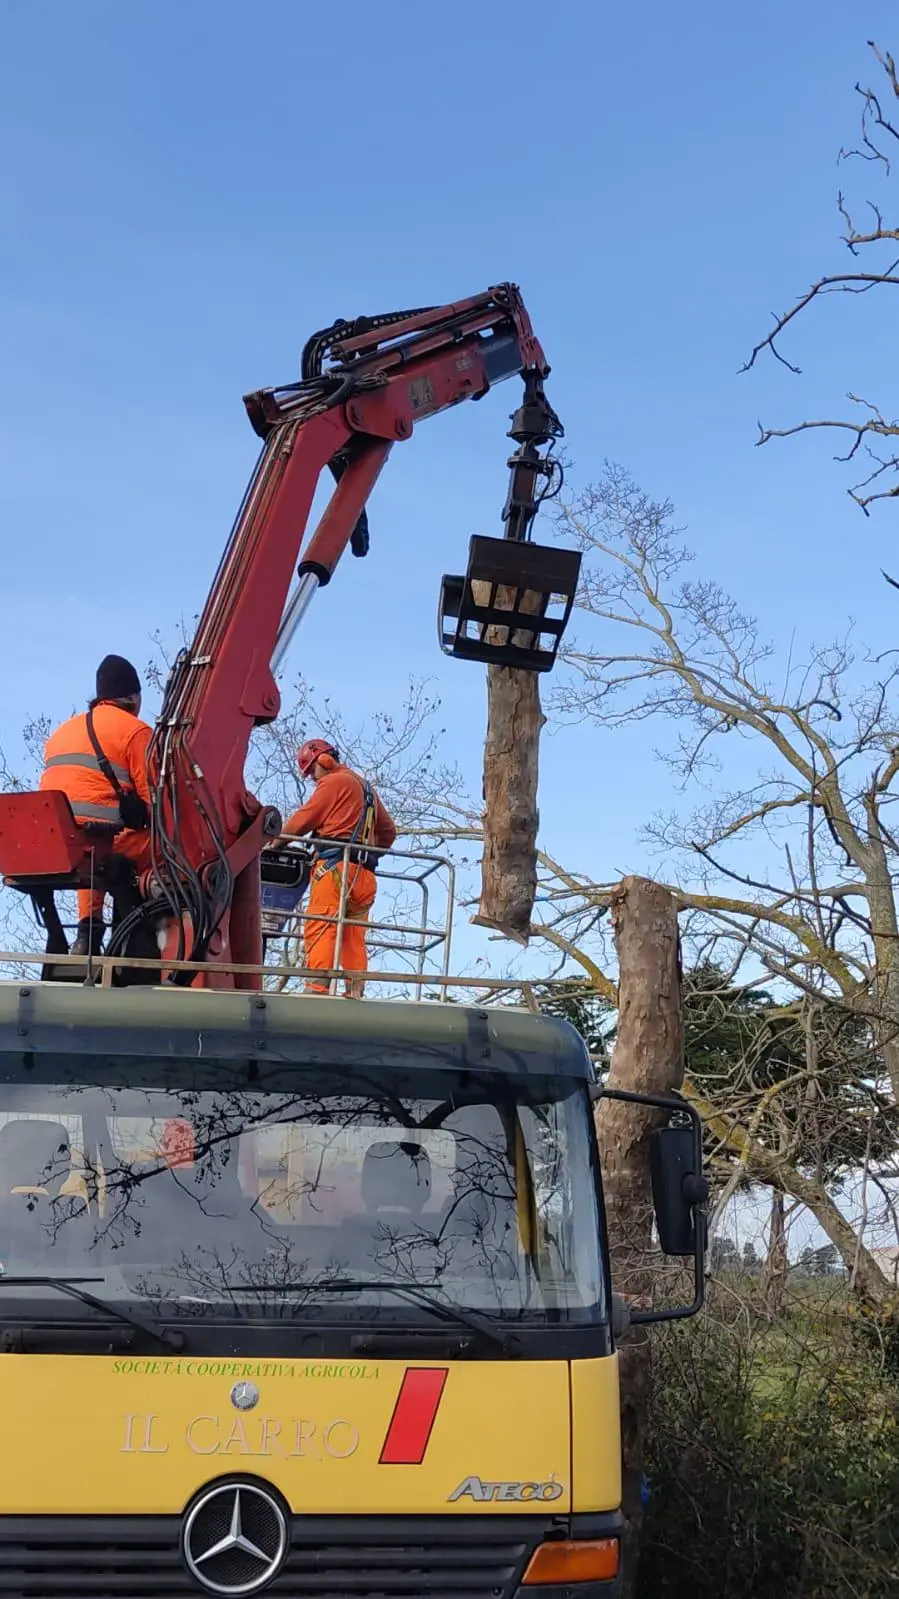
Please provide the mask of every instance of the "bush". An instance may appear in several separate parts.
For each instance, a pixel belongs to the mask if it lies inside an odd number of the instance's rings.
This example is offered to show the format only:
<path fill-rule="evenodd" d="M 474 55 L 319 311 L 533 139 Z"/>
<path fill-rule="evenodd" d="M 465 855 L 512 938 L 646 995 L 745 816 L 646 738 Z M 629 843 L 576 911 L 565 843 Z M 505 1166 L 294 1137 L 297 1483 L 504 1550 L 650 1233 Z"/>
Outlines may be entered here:
<path fill-rule="evenodd" d="M 899 1593 L 899 1389 L 871 1341 L 853 1321 L 842 1289 L 824 1285 L 813 1299 L 806 1290 L 772 1323 L 730 1289 L 714 1291 L 705 1319 L 661 1332 L 654 1341 L 647 1466 L 649 1489 L 637 1599 L 888 1599 Z"/>

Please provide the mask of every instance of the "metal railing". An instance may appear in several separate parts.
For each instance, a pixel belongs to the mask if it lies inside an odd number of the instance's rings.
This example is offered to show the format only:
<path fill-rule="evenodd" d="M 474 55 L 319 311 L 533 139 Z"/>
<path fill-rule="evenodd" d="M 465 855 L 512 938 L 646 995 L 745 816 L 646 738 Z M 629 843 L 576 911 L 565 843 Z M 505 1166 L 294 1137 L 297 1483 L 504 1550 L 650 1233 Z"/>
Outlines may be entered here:
<path fill-rule="evenodd" d="M 174 960 L 161 956 L 91 955 L 60 955 L 21 950 L 0 951 L 0 981 L 20 980 L 35 967 L 45 968 L 45 978 L 69 970 L 77 967 L 91 986 L 113 987 L 116 972 L 158 972 L 160 983 L 168 972 L 227 973 L 258 978 L 266 991 L 294 993 L 305 983 L 327 986 L 327 992 L 336 996 L 344 985 L 354 997 L 361 997 L 361 987 L 381 998 L 450 1001 L 455 991 L 472 1003 L 509 1002 L 516 995 L 527 1008 L 538 1009 L 531 982 L 450 976 L 455 911 L 456 867 L 450 857 L 406 849 L 378 850 L 365 848 L 365 853 L 377 858 L 378 897 L 375 903 L 376 915 L 364 918 L 369 969 L 355 977 L 341 965 L 346 926 L 360 919 L 352 915 L 351 890 L 357 845 L 283 835 L 270 841 L 269 847 L 314 868 L 314 846 L 328 849 L 341 877 L 338 908 L 334 915 L 310 917 L 307 884 L 291 898 L 293 887 L 285 881 L 267 907 L 265 888 L 279 888 L 272 880 L 263 885 L 263 958 L 260 964 Z M 309 920 L 336 928 L 332 966 L 311 970 L 303 960 L 304 933 Z M 385 911 L 380 907 L 392 888 L 392 902 Z"/>
<path fill-rule="evenodd" d="M 115 974 L 123 970 L 154 971 L 162 979 L 166 973 L 185 972 L 211 975 L 217 973 L 259 977 L 263 980 L 283 978 L 286 969 L 281 963 L 195 962 L 174 959 L 120 956 L 48 955 L 44 952 L 0 950 L 0 968 L 74 968 L 85 972 L 85 984 L 107 988 L 114 985 Z M 497 979 L 456 975 L 377 970 L 366 975 L 365 985 L 413 986 L 421 991 L 416 997 L 441 1002 L 451 1002 L 453 989 L 467 996 L 466 1003 L 478 1006 L 510 1002 L 517 996 L 519 1007 L 541 1013 L 540 995 L 552 993 L 554 985 L 550 979 Z M 323 971 L 298 966 L 290 969 L 291 977 L 344 980 L 347 972 L 334 968 Z M 316 998 L 297 988 L 277 988 L 278 992 L 296 1001 L 308 1001 Z M 28 980 L 21 971 L 1 980 L 19 984 Z"/>
<path fill-rule="evenodd" d="M 378 850 L 365 846 L 364 854 L 376 860 L 377 884 L 393 883 L 400 901 L 414 901 L 407 917 L 399 910 L 386 919 L 351 915 L 351 893 L 359 846 L 314 838 L 299 843 L 294 837 L 282 836 L 275 845 L 286 850 L 293 845 L 298 858 L 309 857 L 314 870 L 316 849 L 327 849 L 331 866 L 340 872 L 340 893 L 337 913 L 327 916 L 298 908 L 291 910 L 266 909 L 263 889 L 263 931 L 266 943 L 281 942 L 282 950 L 281 970 L 289 982 L 300 975 L 328 982 L 329 993 L 337 993 L 339 980 L 348 980 L 341 961 L 347 924 L 364 924 L 368 955 L 389 953 L 406 958 L 409 968 L 402 981 L 412 981 L 415 999 L 421 999 L 423 982 L 449 975 L 455 908 L 455 864 L 447 857 L 409 850 Z M 333 961 L 329 977 L 325 970 L 314 974 L 290 959 L 291 945 L 301 945 L 309 922 L 336 928 Z M 432 903 L 436 901 L 441 909 L 432 916 Z M 387 979 L 380 972 L 373 980 L 383 983 Z"/>

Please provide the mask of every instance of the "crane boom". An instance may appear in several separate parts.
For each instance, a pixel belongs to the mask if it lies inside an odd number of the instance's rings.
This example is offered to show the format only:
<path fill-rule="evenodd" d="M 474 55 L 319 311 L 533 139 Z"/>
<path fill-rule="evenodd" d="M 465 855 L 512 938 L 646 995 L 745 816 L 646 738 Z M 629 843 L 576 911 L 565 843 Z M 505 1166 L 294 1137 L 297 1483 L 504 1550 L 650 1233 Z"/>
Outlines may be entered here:
<path fill-rule="evenodd" d="M 192 641 L 173 665 L 150 752 L 154 896 L 135 919 L 163 914 L 176 932 L 167 953 L 212 963 L 211 986 L 243 985 L 216 965 L 261 962 L 260 855 L 267 838 L 279 834 L 282 818 L 248 791 L 243 772 L 253 729 L 276 719 L 281 703 L 275 673 L 315 591 L 328 585 L 346 548 L 363 557 L 370 541 L 365 505 L 395 443 L 408 441 L 419 422 L 469 399 L 480 399 L 494 385 L 520 372 L 526 389 L 509 434 L 515 442 L 502 539 L 472 538 L 466 577 L 444 577 L 440 613 L 441 643 L 448 654 L 542 671 L 551 666 L 573 599 L 580 559 L 575 552 L 537 547 L 528 538 L 540 502 L 551 491 L 556 467 L 550 447 L 563 430 L 542 389 L 549 368 L 516 285 L 507 283 L 453 304 L 336 322 L 306 341 L 298 382 L 248 394 L 244 405 L 263 446 Z M 327 467 L 336 481 L 331 498 L 309 539 L 305 534 L 319 478 Z M 126 951 L 132 917 L 113 933 L 109 953 Z M 553 595 L 563 602 L 562 618 L 549 613 Z"/>

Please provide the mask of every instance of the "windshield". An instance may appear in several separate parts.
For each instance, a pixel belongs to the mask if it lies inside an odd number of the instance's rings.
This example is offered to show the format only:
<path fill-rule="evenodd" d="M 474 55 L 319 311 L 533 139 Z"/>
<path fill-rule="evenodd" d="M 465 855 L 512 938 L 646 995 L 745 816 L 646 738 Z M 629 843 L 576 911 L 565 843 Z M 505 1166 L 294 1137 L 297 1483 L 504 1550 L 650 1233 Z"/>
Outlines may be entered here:
<path fill-rule="evenodd" d="M 70 1276 L 104 1296 L 139 1298 L 168 1318 L 183 1313 L 257 1317 L 317 1315 L 329 1319 L 421 1320 L 426 1311 L 390 1285 L 409 1284 L 453 1306 L 516 1319 L 594 1321 L 604 1314 L 599 1222 L 586 1085 L 573 1079 L 525 1074 L 514 1078 L 460 1070 L 381 1068 L 375 1073 L 227 1061 L 166 1061 L 38 1055 L 0 1070 L 0 1276 Z M 72 1308 L 61 1296 L 46 1292 L 46 1314 Z M 9 1282 L 9 1295 L 26 1291 Z"/>

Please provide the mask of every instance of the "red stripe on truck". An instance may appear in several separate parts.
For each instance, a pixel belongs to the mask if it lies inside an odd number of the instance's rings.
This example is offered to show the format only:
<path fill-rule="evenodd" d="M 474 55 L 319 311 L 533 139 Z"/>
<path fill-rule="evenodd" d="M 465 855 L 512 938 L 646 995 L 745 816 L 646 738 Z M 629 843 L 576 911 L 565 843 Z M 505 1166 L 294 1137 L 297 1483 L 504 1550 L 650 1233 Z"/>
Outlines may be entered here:
<path fill-rule="evenodd" d="M 405 1371 L 379 1460 L 380 1464 L 421 1465 L 424 1459 L 443 1393 L 449 1368 L 412 1368 Z"/>

